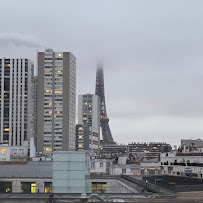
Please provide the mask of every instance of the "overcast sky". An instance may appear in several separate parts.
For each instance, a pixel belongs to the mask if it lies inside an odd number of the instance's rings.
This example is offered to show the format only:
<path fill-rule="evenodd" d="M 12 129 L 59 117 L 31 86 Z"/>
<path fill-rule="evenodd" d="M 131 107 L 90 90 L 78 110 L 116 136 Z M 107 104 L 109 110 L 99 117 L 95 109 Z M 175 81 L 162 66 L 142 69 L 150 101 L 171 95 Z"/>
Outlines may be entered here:
<path fill-rule="evenodd" d="M 189 0 L 115 0 L 28 0 L 7 0 L 1 2 L 0 23 L 0 57 L 26 57 L 36 61 L 37 49 L 51 48 L 55 51 L 70 51 L 77 57 L 77 94 L 95 93 L 96 61 L 102 58 L 104 65 L 106 102 L 108 116 L 110 120 L 110 126 L 114 140 L 121 143 L 158 141 L 173 144 L 179 144 L 182 138 L 203 138 L 203 7 L 203 0 Z"/>

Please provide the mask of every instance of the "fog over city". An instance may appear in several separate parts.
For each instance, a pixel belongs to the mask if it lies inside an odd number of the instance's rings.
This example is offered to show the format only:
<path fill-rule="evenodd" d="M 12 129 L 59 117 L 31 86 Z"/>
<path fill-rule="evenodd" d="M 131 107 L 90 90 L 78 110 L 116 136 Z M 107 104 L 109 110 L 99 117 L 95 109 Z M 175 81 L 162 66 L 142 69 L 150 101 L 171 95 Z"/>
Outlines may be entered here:
<path fill-rule="evenodd" d="M 182 138 L 191 138 L 195 139 L 203 137 L 203 27 L 202 23 L 203 13 L 203 1 L 192 0 L 165 0 L 144 0 L 140 1 L 132 0 L 125 1 L 121 0 L 104 0 L 100 1 L 86 0 L 61 0 L 57 1 L 41 0 L 30 1 L 24 0 L 9 0 L 1 2 L 0 20 L 1 24 L 0 35 L 0 57 L 20 57 L 32 59 L 36 64 L 37 50 L 43 50 L 48 47 L 56 51 L 71 51 L 77 58 L 77 94 L 95 93 L 96 65 L 98 60 L 103 60 L 104 67 L 107 113 L 110 120 L 110 126 L 114 140 L 119 143 L 138 142 L 165 142 L 179 145 Z"/>

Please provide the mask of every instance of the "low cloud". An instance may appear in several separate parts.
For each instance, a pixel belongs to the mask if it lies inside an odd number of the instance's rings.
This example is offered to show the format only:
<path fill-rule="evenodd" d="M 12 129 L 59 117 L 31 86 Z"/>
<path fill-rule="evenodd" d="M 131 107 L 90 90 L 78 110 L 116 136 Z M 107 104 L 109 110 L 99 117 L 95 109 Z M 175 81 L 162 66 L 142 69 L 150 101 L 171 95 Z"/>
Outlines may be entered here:
<path fill-rule="evenodd" d="M 0 33 L 0 46 L 7 46 L 11 44 L 15 46 L 23 46 L 29 48 L 40 48 L 44 47 L 40 41 L 40 40 L 33 36 L 20 34 L 18 33 Z"/>

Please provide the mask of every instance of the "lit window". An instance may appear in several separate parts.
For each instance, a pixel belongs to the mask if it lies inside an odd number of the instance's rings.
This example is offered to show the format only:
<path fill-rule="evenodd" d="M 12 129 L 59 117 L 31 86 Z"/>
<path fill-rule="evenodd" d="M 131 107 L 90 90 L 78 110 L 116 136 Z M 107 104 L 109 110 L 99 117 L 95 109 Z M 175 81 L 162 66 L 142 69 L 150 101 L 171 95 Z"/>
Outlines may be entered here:
<path fill-rule="evenodd" d="M 0 151 L 2 151 L 2 154 L 6 154 L 6 149 L 4 148 Z"/>
<path fill-rule="evenodd" d="M 84 137 L 80 135 L 79 138 L 80 139 Z"/>
<path fill-rule="evenodd" d="M 81 144 L 77 145 L 80 147 L 83 147 L 83 145 Z"/>
<path fill-rule="evenodd" d="M 59 114 L 62 112 L 58 111 L 56 112 Z"/>
<path fill-rule="evenodd" d="M 87 105 L 87 102 L 84 104 Z"/>
<path fill-rule="evenodd" d="M 47 90 L 44 92 L 48 93 L 52 92 L 52 90 Z"/>
<path fill-rule="evenodd" d="M 62 91 L 55 91 L 55 93 L 62 93 Z"/>
<path fill-rule="evenodd" d="M 58 54 L 58 56 L 61 56 L 63 54 Z"/>
<path fill-rule="evenodd" d="M 50 148 L 44 148 L 44 151 L 52 151 L 52 149 Z"/>
<path fill-rule="evenodd" d="M 6 128 L 3 130 L 8 131 L 9 131 L 9 128 Z"/>
<path fill-rule="evenodd" d="M 52 105 L 52 103 L 49 103 L 49 105 Z"/>
<path fill-rule="evenodd" d="M 45 182 L 45 188 L 44 192 L 47 193 L 52 193 L 52 183 L 48 182 Z"/>
<path fill-rule="evenodd" d="M 36 183 L 32 183 L 31 186 L 31 193 L 36 193 Z"/>
<path fill-rule="evenodd" d="M 6 188 L 6 193 L 10 193 L 11 192 L 11 188 Z"/>
<path fill-rule="evenodd" d="M 49 111 L 49 114 L 52 114 L 52 111 Z"/>
<path fill-rule="evenodd" d="M 79 127 L 79 129 L 84 129 L 81 127 Z"/>
<path fill-rule="evenodd" d="M 59 73 L 63 72 L 59 70 L 58 73 Z"/>
<path fill-rule="evenodd" d="M 50 70 L 45 70 L 45 72 L 50 72 Z"/>

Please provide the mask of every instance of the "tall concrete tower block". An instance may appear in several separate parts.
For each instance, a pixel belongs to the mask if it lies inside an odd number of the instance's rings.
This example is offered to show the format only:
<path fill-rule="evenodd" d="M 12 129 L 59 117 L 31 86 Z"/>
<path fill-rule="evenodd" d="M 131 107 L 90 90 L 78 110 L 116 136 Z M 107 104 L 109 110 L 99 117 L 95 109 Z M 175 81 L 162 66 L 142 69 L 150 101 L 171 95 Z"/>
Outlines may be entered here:
<path fill-rule="evenodd" d="M 52 151 L 70 151 L 75 150 L 75 119 L 76 87 L 76 59 L 72 53 L 68 52 L 55 52 L 51 49 L 46 49 L 45 52 L 38 52 L 38 85 L 37 100 L 38 104 L 37 109 L 37 152 L 43 152 L 48 153 Z"/>

